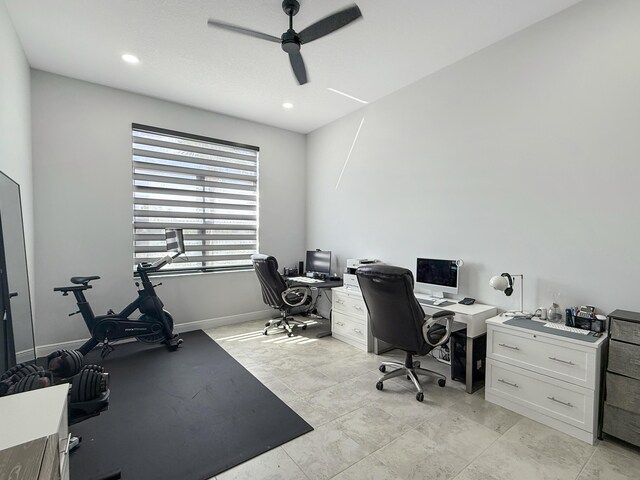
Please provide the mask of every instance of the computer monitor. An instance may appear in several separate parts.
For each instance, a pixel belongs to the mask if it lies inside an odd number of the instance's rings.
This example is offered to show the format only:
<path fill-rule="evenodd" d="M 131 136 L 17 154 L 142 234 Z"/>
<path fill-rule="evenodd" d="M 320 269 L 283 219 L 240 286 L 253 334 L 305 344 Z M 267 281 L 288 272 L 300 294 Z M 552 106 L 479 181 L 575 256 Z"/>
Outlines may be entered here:
<path fill-rule="evenodd" d="M 315 251 L 306 251 L 306 271 L 308 272 L 321 274 L 330 275 L 331 265 L 331 251 L 313 250 Z"/>
<path fill-rule="evenodd" d="M 440 296 L 444 293 L 458 294 L 459 272 L 458 260 L 447 260 L 437 259 L 417 258 L 416 277 L 416 290 L 425 293 L 429 293 Z"/>

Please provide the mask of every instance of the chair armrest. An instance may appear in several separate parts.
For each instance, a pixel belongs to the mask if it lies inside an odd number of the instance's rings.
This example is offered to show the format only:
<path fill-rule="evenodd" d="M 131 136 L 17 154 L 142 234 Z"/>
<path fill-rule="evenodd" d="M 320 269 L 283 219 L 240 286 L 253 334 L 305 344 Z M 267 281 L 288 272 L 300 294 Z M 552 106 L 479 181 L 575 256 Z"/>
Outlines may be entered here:
<path fill-rule="evenodd" d="M 428 335 L 425 335 L 425 341 L 431 346 L 435 348 L 442 345 L 448 341 L 451 334 L 452 326 L 454 319 L 455 313 L 450 311 L 440 311 L 435 314 L 427 319 L 426 323 L 426 327 L 427 331 L 441 320 L 445 320 L 445 335 L 437 342 L 433 345 L 429 340 Z"/>
<path fill-rule="evenodd" d="M 291 287 L 282 292 L 281 296 L 283 300 L 288 306 L 295 307 L 299 306 L 304 304 L 307 299 L 311 294 L 310 288 L 305 286 L 299 286 L 297 287 Z M 287 300 L 287 296 L 292 293 L 295 294 L 299 297 L 302 295 L 302 297 L 300 301 L 293 303 Z"/>

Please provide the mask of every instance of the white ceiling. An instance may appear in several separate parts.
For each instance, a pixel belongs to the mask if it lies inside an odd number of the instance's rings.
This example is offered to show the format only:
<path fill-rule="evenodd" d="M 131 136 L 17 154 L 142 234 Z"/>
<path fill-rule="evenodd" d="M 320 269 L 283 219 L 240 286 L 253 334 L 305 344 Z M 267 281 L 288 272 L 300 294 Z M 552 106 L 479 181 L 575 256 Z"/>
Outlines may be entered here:
<path fill-rule="evenodd" d="M 301 47 L 311 82 L 303 86 L 297 86 L 286 54 L 276 44 L 209 27 L 206 22 L 209 17 L 278 36 L 287 29 L 287 18 L 281 9 L 281 0 L 47 0 L 5 0 L 30 64 L 34 68 L 305 133 L 315 129 L 360 108 L 362 104 L 327 91 L 331 87 L 372 102 L 562 10 L 581 0 L 356 0 L 365 18 L 331 35 Z M 352 0 L 300 0 L 301 8 L 293 23 L 298 31 L 321 18 L 350 4 Z M 134 66 L 124 63 L 119 56 L 127 52 L 136 54 L 142 62 Z M 294 109 L 286 110 L 281 106 L 286 101 L 293 103 Z"/>

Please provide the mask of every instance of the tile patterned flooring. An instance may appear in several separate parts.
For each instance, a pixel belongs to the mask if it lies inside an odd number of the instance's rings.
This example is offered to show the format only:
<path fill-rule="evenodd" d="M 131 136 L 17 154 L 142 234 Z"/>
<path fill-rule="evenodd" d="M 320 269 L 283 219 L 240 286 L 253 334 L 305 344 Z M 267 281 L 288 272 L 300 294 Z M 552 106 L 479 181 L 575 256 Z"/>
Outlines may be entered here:
<path fill-rule="evenodd" d="M 403 377 L 385 382 L 384 391 L 376 391 L 375 384 L 380 374 L 377 369 L 381 358 L 402 359 L 403 353 L 397 349 L 382 356 L 365 353 L 331 337 L 315 339 L 319 324 L 310 324 L 303 336 L 297 334 L 290 338 L 274 331 L 267 336 L 262 336 L 263 320 L 210 329 L 206 332 L 289 406 L 313 426 L 315 430 L 218 475 L 214 480 L 258 479 L 345 480 L 427 479 L 442 480 L 640 480 L 640 450 L 611 440 L 602 441 L 592 446 L 505 409 L 485 401 L 483 389 L 472 395 L 466 394 L 461 383 L 450 381 L 441 389 L 435 381 L 423 377 L 424 403 L 416 402 L 412 384 Z M 423 367 L 447 373 L 449 367 L 429 357 L 420 358 Z"/>

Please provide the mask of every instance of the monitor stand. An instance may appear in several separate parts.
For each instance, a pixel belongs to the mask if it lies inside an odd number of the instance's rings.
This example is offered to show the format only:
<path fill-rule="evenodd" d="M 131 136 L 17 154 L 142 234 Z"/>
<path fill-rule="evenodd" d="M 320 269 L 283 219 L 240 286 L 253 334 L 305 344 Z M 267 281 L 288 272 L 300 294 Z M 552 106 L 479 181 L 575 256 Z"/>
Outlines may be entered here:
<path fill-rule="evenodd" d="M 418 297 L 429 300 L 436 300 L 445 299 L 444 294 L 443 292 L 439 292 L 414 290 L 414 293 L 416 297 Z"/>

